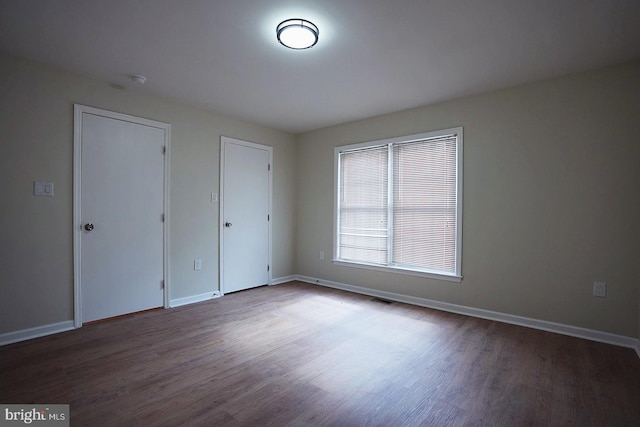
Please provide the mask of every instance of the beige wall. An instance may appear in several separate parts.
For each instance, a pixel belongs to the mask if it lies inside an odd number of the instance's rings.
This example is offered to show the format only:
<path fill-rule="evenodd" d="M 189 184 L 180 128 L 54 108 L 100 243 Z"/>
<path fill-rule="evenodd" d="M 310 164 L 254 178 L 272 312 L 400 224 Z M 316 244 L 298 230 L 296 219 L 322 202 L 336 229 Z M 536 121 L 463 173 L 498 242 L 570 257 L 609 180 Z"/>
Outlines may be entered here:
<path fill-rule="evenodd" d="M 224 135 L 274 146 L 273 278 L 297 274 L 631 336 L 640 335 L 640 284 L 634 272 L 640 257 L 640 200 L 637 195 L 640 184 L 640 143 L 635 125 L 640 114 L 640 63 L 636 63 L 481 95 L 306 133 L 295 138 L 291 135 L 129 90 L 120 90 L 102 82 L 88 79 L 0 54 L 0 169 L 2 205 L 0 212 L 0 334 L 73 319 L 72 202 L 72 156 L 73 102 L 172 123 L 171 177 L 171 300 L 212 291 L 218 288 L 218 206 L 210 204 L 210 192 L 218 192 L 220 135 Z M 459 284 L 336 266 L 331 263 L 333 218 L 333 146 L 458 126 L 465 126 L 464 168 L 463 282 Z M 32 196 L 33 180 L 54 180 L 56 195 L 52 199 Z M 592 281 L 607 281 L 609 295 L 604 299 L 591 297 Z M 193 272 L 192 263 L 197 256 L 203 259 L 203 270 Z M 327 254 L 325 262 L 318 259 L 321 249 Z"/>
<path fill-rule="evenodd" d="M 105 83 L 84 78 L 0 54 L 0 127 L 1 133 L 0 172 L 2 203 L 0 215 L 0 333 L 11 332 L 73 319 L 72 199 L 73 145 L 73 104 L 77 103 L 172 123 L 170 223 L 170 299 L 176 299 L 218 290 L 218 205 L 210 203 L 210 192 L 219 192 L 219 162 L 220 136 L 224 135 L 273 146 L 274 152 L 273 237 L 273 278 L 294 274 L 294 238 L 296 153 L 295 138 L 291 135 L 129 90 L 117 89 Z M 55 198 L 33 197 L 34 180 L 55 181 Z M 193 259 L 199 257 L 203 262 L 202 271 L 193 271 Z"/>
<path fill-rule="evenodd" d="M 639 283 L 637 273 L 640 257 L 640 143 L 638 128 L 640 113 L 640 63 L 636 63 L 475 96 L 310 132 L 299 136 L 296 272 L 302 275 L 354 285 L 631 336 L 639 336 Z M 319 250 L 332 254 L 333 206 L 333 146 L 454 127 L 464 126 L 464 171 L 462 284 L 393 274 L 387 274 L 334 265 L 328 255 L 324 261 L 319 259 Z M 605 299 L 592 297 L 592 281 L 607 281 L 608 293 Z"/>

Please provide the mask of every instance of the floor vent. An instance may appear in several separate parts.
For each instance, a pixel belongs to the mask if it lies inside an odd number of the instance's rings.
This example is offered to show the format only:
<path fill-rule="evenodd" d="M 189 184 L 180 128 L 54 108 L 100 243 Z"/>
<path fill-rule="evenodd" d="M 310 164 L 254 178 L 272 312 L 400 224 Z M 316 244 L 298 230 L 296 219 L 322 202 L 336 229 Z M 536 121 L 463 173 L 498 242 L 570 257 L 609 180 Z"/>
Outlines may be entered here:
<path fill-rule="evenodd" d="M 372 301 L 384 304 L 392 304 L 394 301 L 389 300 L 377 297 L 374 297 L 370 300 Z"/>

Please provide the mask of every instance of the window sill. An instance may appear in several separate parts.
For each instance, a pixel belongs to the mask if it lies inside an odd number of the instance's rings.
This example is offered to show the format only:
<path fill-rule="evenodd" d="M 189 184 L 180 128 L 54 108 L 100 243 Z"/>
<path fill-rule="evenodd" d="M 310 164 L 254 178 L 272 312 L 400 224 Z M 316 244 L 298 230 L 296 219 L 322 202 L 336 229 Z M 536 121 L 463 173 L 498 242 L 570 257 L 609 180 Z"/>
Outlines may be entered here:
<path fill-rule="evenodd" d="M 333 259 L 332 262 L 336 265 L 359 268 L 377 271 L 407 275 L 447 281 L 459 283 L 462 281 L 462 276 L 416 270 L 410 270 L 405 268 L 375 265 L 343 260 Z"/>

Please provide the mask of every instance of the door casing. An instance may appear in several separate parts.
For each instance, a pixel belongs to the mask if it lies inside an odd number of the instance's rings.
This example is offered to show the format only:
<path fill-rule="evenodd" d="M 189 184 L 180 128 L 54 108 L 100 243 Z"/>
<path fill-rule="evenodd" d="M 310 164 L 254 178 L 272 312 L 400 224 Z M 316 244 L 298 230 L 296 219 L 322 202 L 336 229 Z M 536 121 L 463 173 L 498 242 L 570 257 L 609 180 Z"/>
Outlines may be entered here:
<path fill-rule="evenodd" d="M 221 139 L 220 164 L 220 187 L 219 210 L 219 283 L 220 296 L 224 295 L 224 221 L 224 205 L 225 197 L 224 190 L 225 168 L 225 148 L 226 144 L 233 144 L 256 149 L 268 151 L 269 172 L 268 175 L 268 212 L 270 219 L 267 224 L 268 230 L 268 265 L 272 267 L 272 222 L 273 218 L 272 213 L 272 195 L 273 167 L 273 148 L 269 146 L 264 145 L 233 138 L 222 136 Z M 272 285 L 272 268 L 269 268 L 267 272 L 268 281 L 267 285 Z"/>
<path fill-rule="evenodd" d="M 74 103 L 74 137 L 73 190 L 73 240 L 74 262 L 74 324 L 76 328 L 82 327 L 81 268 L 82 208 L 81 192 L 82 188 L 82 120 L 85 113 L 157 128 L 164 130 L 164 144 L 165 148 L 163 185 L 164 189 L 163 252 L 163 279 L 164 287 L 163 292 L 164 308 L 169 308 L 169 217 L 169 193 L 170 161 L 171 125 L 166 123 L 82 105 Z"/>

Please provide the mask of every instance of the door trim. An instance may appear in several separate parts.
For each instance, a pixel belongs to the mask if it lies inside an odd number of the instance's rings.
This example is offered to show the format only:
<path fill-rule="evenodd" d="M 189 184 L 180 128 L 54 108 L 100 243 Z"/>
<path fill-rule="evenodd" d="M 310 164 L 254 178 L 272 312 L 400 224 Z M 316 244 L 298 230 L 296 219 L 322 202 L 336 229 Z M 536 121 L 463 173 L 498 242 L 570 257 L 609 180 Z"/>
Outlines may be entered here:
<path fill-rule="evenodd" d="M 82 184 L 81 180 L 82 174 L 82 124 L 83 114 L 87 114 L 124 121 L 160 129 L 164 131 L 164 175 L 163 180 L 164 198 L 163 205 L 164 211 L 163 234 L 163 279 L 164 285 L 163 294 L 164 308 L 169 308 L 169 217 L 169 195 L 171 124 L 119 113 L 78 104 L 74 104 L 74 127 L 73 150 L 74 154 L 73 167 L 73 247 L 74 271 L 73 275 L 74 291 L 74 325 L 76 329 L 82 326 L 81 285 L 81 243 L 82 229 L 81 194 Z"/>
<path fill-rule="evenodd" d="M 273 220 L 272 209 L 272 196 L 273 190 L 272 186 L 273 178 L 273 147 L 224 136 L 221 136 L 220 163 L 220 173 L 219 184 L 220 188 L 219 209 L 219 246 L 218 250 L 219 256 L 219 286 L 220 296 L 224 296 L 224 223 L 224 186 L 225 158 L 225 146 L 228 144 L 233 144 L 261 150 L 267 151 L 268 155 L 270 168 L 268 174 L 268 214 L 271 218 L 268 222 L 268 263 L 270 267 L 268 271 L 268 285 L 272 285 L 272 273 L 273 269 L 272 256 L 272 224 Z"/>

